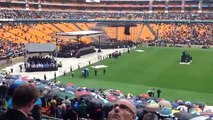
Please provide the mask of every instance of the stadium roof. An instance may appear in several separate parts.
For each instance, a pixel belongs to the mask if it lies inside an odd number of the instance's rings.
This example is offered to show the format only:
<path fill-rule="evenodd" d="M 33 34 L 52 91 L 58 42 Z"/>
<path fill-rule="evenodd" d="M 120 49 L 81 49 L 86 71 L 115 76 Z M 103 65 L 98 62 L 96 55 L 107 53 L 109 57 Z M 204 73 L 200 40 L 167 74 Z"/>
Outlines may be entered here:
<path fill-rule="evenodd" d="M 48 53 L 52 52 L 56 49 L 56 45 L 52 43 L 41 44 L 37 44 L 33 43 L 34 44 L 27 44 L 25 48 L 26 49 L 28 53 Z"/>
<path fill-rule="evenodd" d="M 85 36 L 89 37 L 94 36 L 99 36 L 103 34 L 103 32 L 101 31 L 78 31 L 74 32 L 60 32 L 55 34 L 56 37 L 81 37 Z"/>

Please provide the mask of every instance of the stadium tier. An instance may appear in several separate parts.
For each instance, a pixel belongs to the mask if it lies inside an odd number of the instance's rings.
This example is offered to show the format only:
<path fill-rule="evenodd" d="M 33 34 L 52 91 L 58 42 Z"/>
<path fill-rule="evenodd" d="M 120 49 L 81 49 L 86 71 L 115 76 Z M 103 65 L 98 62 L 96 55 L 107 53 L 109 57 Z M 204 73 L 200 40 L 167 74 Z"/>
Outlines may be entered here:
<path fill-rule="evenodd" d="M 104 10 L 111 11 L 142 11 L 157 12 L 157 11 L 164 12 L 176 11 L 174 12 L 194 11 L 199 12 L 211 10 L 212 7 L 211 0 L 160 0 L 162 1 L 156 0 L 99 0 L 101 1 L 89 0 L 86 1 L 82 0 L 31 0 L 3 0 L 1 1 L 0 2 L 2 3 L 0 7 L 4 8 L 8 8 L 25 9 L 32 9 L 37 10 L 35 9 L 44 10 L 49 10 L 53 8 L 56 10 L 70 10 L 77 11 L 81 10 L 102 11 L 106 11 Z"/>
<path fill-rule="evenodd" d="M 212 90 L 213 52 L 213 7 L 212 0 L 0 0 L 0 68 L 4 68 L 0 70 L 0 120 L 5 114 L 8 118 L 14 115 L 8 115 L 12 109 L 19 112 L 23 109 L 16 109 L 14 94 L 14 90 L 25 84 L 35 87 L 40 91 L 41 95 L 38 99 L 33 99 L 28 105 L 31 116 L 37 120 L 41 120 L 41 115 L 44 119 L 59 120 L 63 119 L 78 120 L 110 120 L 120 118 L 120 120 L 130 120 L 147 120 L 149 116 L 155 117 L 151 120 L 211 120 L 213 115 L 213 94 Z M 117 104 L 120 98 L 128 99 L 136 111 L 129 108 L 128 104 Z M 117 111 L 116 115 L 108 118 L 108 112 Z M 128 114 L 124 118 L 118 113 L 123 110 Z M 183 119 L 181 115 L 185 115 Z"/>

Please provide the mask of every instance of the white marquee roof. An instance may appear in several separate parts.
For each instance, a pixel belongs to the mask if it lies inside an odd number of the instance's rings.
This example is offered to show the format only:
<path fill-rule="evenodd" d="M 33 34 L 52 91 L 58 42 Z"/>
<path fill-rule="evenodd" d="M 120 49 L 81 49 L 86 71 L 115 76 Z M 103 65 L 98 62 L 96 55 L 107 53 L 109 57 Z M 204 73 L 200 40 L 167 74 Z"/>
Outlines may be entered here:
<path fill-rule="evenodd" d="M 74 32 L 64 32 L 56 33 L 55 36 L 58 37 L 81 37 L 85 36 L 89 37 L 94 36 L 99 36 L 103 34 L 103 32 L 101 31 L 76 31 Z"/>

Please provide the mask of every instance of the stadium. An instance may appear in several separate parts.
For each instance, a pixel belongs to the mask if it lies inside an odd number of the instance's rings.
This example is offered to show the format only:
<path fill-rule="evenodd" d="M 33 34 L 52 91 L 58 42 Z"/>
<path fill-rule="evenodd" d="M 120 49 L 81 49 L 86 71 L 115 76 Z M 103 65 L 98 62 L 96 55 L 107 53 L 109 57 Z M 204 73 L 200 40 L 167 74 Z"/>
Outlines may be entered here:
<path fill-rule="evenodd" d="M 0 76 L 0 119 L 12 109 L 15 109 L 13 100 L 16 89 L 27 84 L 35 87 L 41 94 L 36 101 L 32 111 L 30 110 L 31 117 L 36 120 L 64 120 L 68 119 L 75 120 L 111 120 L 108 115 L 116 103 L 120 99 L 128 99 L 136 108 L 136 120 L 149 120 L 145 117 L 151 114 L 154 116 L 153 120 L 175 119 L 182 120 L 211 120 L 213 115 L 213 92 L 212 88 L 213 54 L 213 4 L 212 0 L 0 0 L 0 65 L 1 69 Z"/>

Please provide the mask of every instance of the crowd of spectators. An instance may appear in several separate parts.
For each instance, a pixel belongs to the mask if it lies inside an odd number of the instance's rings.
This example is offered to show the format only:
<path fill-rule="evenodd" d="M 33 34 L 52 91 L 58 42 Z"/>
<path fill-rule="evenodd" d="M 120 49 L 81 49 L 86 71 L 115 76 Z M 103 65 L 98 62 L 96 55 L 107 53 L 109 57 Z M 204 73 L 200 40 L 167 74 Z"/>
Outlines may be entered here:
<path fill-rule="evenodd" d="M 4 40 L 0 39 L 0 60 L 5 60 L 7 59 L 16 57 L 24 55 L 24 50 L 25 44 L 19 43 L 21 44 L 18 44 L 8 40 Z"/>
<path fill-rule="evenodd" d="M 162 13 L 164 12 L 158 13 L 154 13 L 132 12 L 93 12 L 86 12 L 82 11 L 78 12 L 62 11 L 53 11 L 55 10 L 50 11 L 46 11 L 26 10 L 17 10 L 5 9 L 1 9 L 0 12 L 0 18 L 5 19 L 94 19 L 98 18 L 107 19 L 107 18 L 114 19 L 124 18 L 129 19 L 137 19 L 154 20 L 158 19 L 163 20 L 211 20 L 213 19 L 213 15 L 212 12 L 205 12 L 201 13 L 193 12 L 183 12 L 185 13 L 178 12 L 174 12 Z"/>
<path fill-rule="evenodd" d="M 181 13 L 170 12 L 168 13 L 150 13 L 128 12 L 80 12 L 58 11 L 44 11 L 26 10 L 2 9 L 0 9 L 0 18 L 3 19 L 92 19 L 99 18 L 108 19 L 106 18 L 115 19 L 123 18 L 130 19 L 140 19 L 140 18 L 148 20 L 162 19 L 169 20 L 212 20 L 213 16 L 212 12 L 200 13 L 187 12 Z M 167 43 L 180 44 L 188 44 L 203 45 L 205 44 L 212 45 L 212 24 L 207 24 L 209 25 L 203 24 L 165 24 L 161 23 L 161 26 L 167 26 L 159 30 L 159 37 L 156 39 L 166 41 Z M 39 43 L 37 34 L 34 36 L 30 35 L 29 37 L 24 36 L 24 32 L 28 31 L 30 27 L 25 27 L 28 25 L 19 25 L 15 23 L 10 25 L 8 25 L 10 30 L 17 28 L 21 26 L 20 28 L 23 32 L 14 33 L 15 37 L 13 38 L 7 38 L 11 40 L 1 40 L 0 49 L 0 60 L 22 55 L 24 54 L 24 44 L 18 42 L 19 35 L 24 40 L 30 42 L 31 38 L 34 37 Z M 108 46 L 112 48 L 119 46 L 121 47 L 125 45 L 126 40 L 121 40 L 117 41 L 115 40 L 105 40 L 101 44 L 103 49 Z M 61 53 L 65 52 L 67 53 L 61 56 L 72 56 L 77 53 L 76 48 L 68 48 L 71 46 L 62 46 Z M 4 33 L 8 31 L 4 28 L 2 32 L 2 37 L 5 37 Z M 97 41 L 93 44 L 97 47 L 100 45 Z M 45 37 L 43 35 L 42 39 Z M 15 43 L 11 41 L 17 42 Z M 73 46 L 76 47 L 76 45 Z M 78 47 L 81 48 L 81 46 Z M 33 28 L 33 23 L 32 26 Z M 176 31 L 175 29 L 176 26 Z"/>
<path fill-rule="evenodd" d="M 168 43 L 173 44 L 171 43 L 178 44 L 183 44 L 188 45 L 186 44 L 193 45 L 204 45 L 208 44 L 209 45 L 213 45 L 212 36 L 212 28 L 211 30 L 212 25 L 198 24 L 190 24 L 186 25 L 172 24 L 168 25 L 163 24 L 163 26 L 166 26 L 162 29 L 160 29 L 159 38 L 157 39 L 165 41 Z"/>
<path fill-rule="evenodd" d="M 30 56 L 27 60 L 26 64 L 26 68 L 33 68 L 31 69 L 36 68 L 50 68 L 57 67 L 56 60 L 54 58 L 50 57 L 35 56 L 31 57 Z"/>
<path fill-rule="evenodd" d="M 120 118 L 125 116 L 119 116 L 122 114 L 122 110 L 128 111 L 127 117 L 128 119 L 123 118 L 120 120 L 130 120 L 130 116 L 134 115 L 132 120 L 148 120 L 149 113 L 154 115 L 155 119 L 149 119 L 152 120 L 163 120 L 168 117 L 171 120 L 178 119 L 176 118 L 189 120 L 192 118 L 197 117 L 201 115 L 206 115 L 211 116 L 213 111 L 205 108 L 206 104 L 201 102 L 195 103 L 188 101 L 179 100 L 175 101 L 170 101 L 162 98 L 157 90 L 153 89 L 148 90 L 147 93 L 143 93 L 137 96 L 133 96 L 131 93 L 125 94 L 119 90 L 107 89 L 98 89 L 74 86 L 71 82 L 65 85 L 56 80 L 50 81 L 36 79 L 22 80 L 16 77 L 12 77 L 13 79 L 8 80 L 6 76 L 2 75 L 4 79 L 0 83 L 4 83 L 0 87 L 0 119 L 2 114 L 4 114 L 6 110 L 10 111 L 16 109 L 16 108 L 20 109 L 24 106 L 14 106 L 19 103 L 15 102 L 18 101 L 24 105 L 28 104 L 23 103 L 21 96 L 17 96 L 16 92 L 22 88 L 26 87 L 34 91 L 35 87 L 40 93 L 39 97 L 37 100 L 38 94 L 36 91 L 36 97 L 31 99 L 27 99 L 31 106 L 33 100 L 33 106 L 27 107 L 26 117 L 32 117 L 36 120 L 41 120 L 42 114 L 50 116 L 56 118 L 76 120 L 80 119 L 105 120 L 103 119 L 113 120 L 113 114 L 117 114 Z M 124 104 L 119 103 L 124 100 L 125 102 L 126 100 L 131 101 Z M 28 91 L 22 91 L 23 98 L 25 93 L 28 94 Z M 12 97 L 18 97 L 19 101 L 15 98 Z M 13 117 L 11 116 L 5 116 L 8 117 Z"/>
<path fill-rule="evenodd" d="M 118 48 L 126 48 L 128 45 L 130 47 L 136 44 L 137 43 L 132 42 L 134 41 L 129 40 L 125 40 L 111 39 L 104 39 L 106 40 L 102 40 L 100 43 L 100 47 L 99 45 L 99 41 L 97 41 L 93 42 L 93 45 L 97 48 L 101 47 L 99 48 L 103 49 L 107 49 Z"/>
<path fill-rule="evenodd" d="M 58 53 L 58 57 L 66 57 L 64 58 L 69 57 L 76 57 L 79 52 L 82 51 L 83 51 L 84 47 L 85 48 L 91 47 L 91 44 L 85 44 L 81 42 L 72 43 L 68 42 L 67 41 L 65 45 L 62 41 L 62 43 L 58 43 L 60 44 L 60 48 Z"/>

